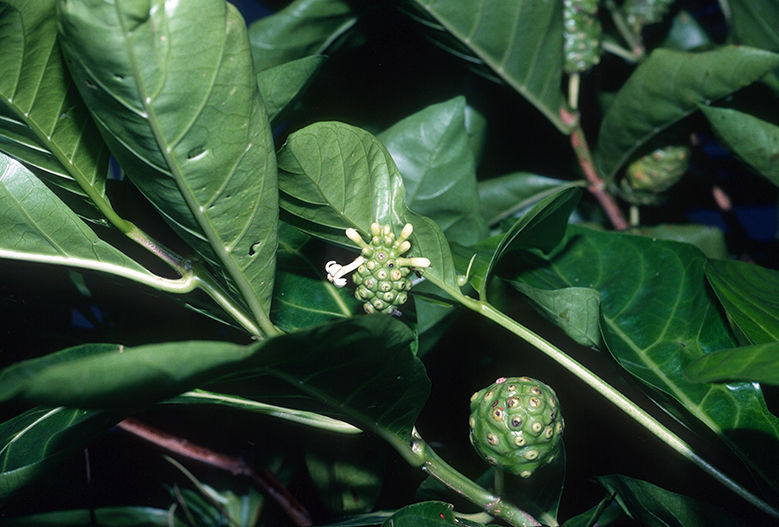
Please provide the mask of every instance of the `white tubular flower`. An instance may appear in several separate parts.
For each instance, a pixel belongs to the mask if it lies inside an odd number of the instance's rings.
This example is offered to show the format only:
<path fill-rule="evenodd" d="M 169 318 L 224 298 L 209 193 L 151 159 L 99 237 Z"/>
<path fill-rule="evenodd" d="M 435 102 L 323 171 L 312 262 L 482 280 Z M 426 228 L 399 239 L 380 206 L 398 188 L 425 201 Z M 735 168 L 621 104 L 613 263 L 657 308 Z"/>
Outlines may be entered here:
<path fill-rule="evenodd" d="M 327 279 L 333 283 L 336 287 L 344 287 L 347 283 L 345 278 L 342 277 L 356 269 L 366 260 L 363 256 L 358 256 L 356 259 L 346 266 L 342 266 L 333 260 L 326 263 L 325 268 L 327 275 Z"/>

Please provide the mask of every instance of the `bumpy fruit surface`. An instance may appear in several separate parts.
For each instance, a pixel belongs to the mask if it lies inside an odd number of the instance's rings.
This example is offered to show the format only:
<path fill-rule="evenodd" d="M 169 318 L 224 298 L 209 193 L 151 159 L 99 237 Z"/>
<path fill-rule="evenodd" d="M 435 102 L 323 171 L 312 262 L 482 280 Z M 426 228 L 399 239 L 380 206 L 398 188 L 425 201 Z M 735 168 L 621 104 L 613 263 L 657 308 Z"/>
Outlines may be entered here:
<path fill-rule="evenodd" d="M 677 183 L 688 169 L 691 151 L 689 147 L 685 145 L 669 146 L 655 150 L 631 163 L 626 170 L 626 178 L 622 180 L 622 190 L 625 198 L 632 203 L 641 204 L 652 204 L 658 202 L 658 195 Z"/>
<path fill-rule="evenodd" d="M 597 0 L 564 0 L 563 18 L 564 22 L 564 68 L 567 73 L 581 72 L 588 70 L 600 62 L 602 28 L 597 16 L 598 6 Z"/>
<path fill-rule="evenodd" d="M 554 460 L 561 449 L 564 424 L 555 392 L 546 384 L 528 377 L 499 378 L 494 384 L 473 394 L 471 399 L 470 440 L 479 455 L 488 462 L 508 472 L 525 478 L 530 477 L 537 468 Z"/>
<path fill-rule="evenodd" d="M 410 270 L 408 259 L 400 257 L 411 248 L 406 239 L 410 233 L 410 226 L 396 239 L 389 225 L 381 226 L 375 223 L 371 226 L 372 236 L 369 244 L 363 245 L 361 253 L 366 260 L 363 264 L 358 267 L 352 278 L 356 286 L 355 297 L 359 300 L 364 302 L 364 310 L 368 313 L 378 312 L 388 314 L 394 314 L 398 306 L 406 302 L 408 297 L 408 292 L 412 285 L 411 281 L 408 277 Z"/>

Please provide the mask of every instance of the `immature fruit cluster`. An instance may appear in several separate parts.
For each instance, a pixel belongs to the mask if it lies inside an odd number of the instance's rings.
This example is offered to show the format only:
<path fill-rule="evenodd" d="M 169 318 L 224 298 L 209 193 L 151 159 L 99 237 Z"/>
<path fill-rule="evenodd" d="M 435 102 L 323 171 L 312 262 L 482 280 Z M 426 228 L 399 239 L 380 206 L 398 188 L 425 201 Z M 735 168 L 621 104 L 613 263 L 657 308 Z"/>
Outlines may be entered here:
<path fill-rule="evenodd" d="M 412 283 L 408 276 L 413 268 L 425 268 L 430 266 L 430 262 L 427 258 L 419 257 L 406 258 L 401 256 L 410 250 L 412 244 L 407 240 L 414 230 L 411 224 L 406 224 L 397 240 L 390 225 L 380 225 L 374 222 L 371 226 L 371 243 L 366 243 L 355 229 L 346 229 L 346 236 L 361 248 L 361 255 L 347 266 L 342 266 L 333 261 L 327 263 L 328 280 L 340 287 L 345 285 L 344 274 L 357 269 L 352 279 L 357 286 L 355 297 L 364 303 L 364 310 L 368 313 L 398 314 L 397 307 L 406 302 Z"/>
<path fill-rule="evenodd" d="M 563 20 L 564 24 L 564 68 L 567 73 L 581 72 L 589 69 L 600 62 L 601 42 L 601 35 L 602 31 L 600 22 L 597 17 L 598 5 L 598 0 L 564 0 Z"/>
<path fill-rule="evenodd" d="M 564 424 L 555 392 L 546 384 L 528 377 L 498 378 L 494 384 L 473 394 L 471 398 L 470 440 L 479 455 L 488 462 L 503 470 L 525 478 L 530 477 L 537 468 L 554 460 L 561 449 Z"/>
<path fill-rule="evenodd" d="M 642 26 L 660 22 L 670 7 L 674 0 L 626 0 L 622 8 L 628 22 L 635 30 L 640 31 Z"/>
<path fill-rule="evenodd" d="M 652 204 L 660 201 L 660 194 L 678 182 L 687 170 L 691 153 L 689 147 L 685 145 L 661 147 L 629 164 L 626 173 L 626 177 L 622 182 L 622 190 L 625 198 L 632 203 L 639 204 Z"/>

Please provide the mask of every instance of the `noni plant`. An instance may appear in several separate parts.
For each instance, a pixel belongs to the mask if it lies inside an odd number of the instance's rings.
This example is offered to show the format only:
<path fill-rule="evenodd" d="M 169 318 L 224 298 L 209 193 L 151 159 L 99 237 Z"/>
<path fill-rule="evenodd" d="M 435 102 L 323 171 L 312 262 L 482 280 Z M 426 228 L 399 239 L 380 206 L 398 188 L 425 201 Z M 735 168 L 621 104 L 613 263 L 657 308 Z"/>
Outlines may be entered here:
<path fill-rule="evenodd" d="M 779 260 L 777 256 L 779 40 L 779 4 L 774 0 L 0 0 L 0 475 L 0 526 L 409 526 L 774 525 L 779 517 L 779 421 L 776 416 L 779 376 Z"/>

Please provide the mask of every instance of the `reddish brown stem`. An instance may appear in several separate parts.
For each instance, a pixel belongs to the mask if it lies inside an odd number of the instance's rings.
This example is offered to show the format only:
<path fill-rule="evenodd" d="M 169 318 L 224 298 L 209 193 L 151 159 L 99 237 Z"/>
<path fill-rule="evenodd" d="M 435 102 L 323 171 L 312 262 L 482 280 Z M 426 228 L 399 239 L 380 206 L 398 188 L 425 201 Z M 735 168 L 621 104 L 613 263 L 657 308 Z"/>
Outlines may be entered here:
<path fill-rule="evenodd" d="M 572 113 L 562 108 L 560 112 L 564 124 L 573 127 L 570 136 L 572 145 L 580 166 L 589 184 L 588 189 L 596 198 L 615 229 L 620 230 L 626 229 L 629 225 L 613 196 L 606 191 L 603 180 L 598 174 L 585 136 L 580 124 L 578 113 Z"/>
<path fill-rule="evenodd" d="M 281 506 L 289 517 L 300 527 L 312 526 L 310 514 L 276 478 L 270 471 L 264 470 L 259 474 L 252 469 L 243 459 L 220 453 L 182 438 L 173 435 L 153 427 L 133 418 L 127 418 L 118 424 L 119 428 L 144 440 L 178 457 L 192 460 L 227 471 L 234 475 L 246 476 L 256 483 L 263 491 Z"/>

